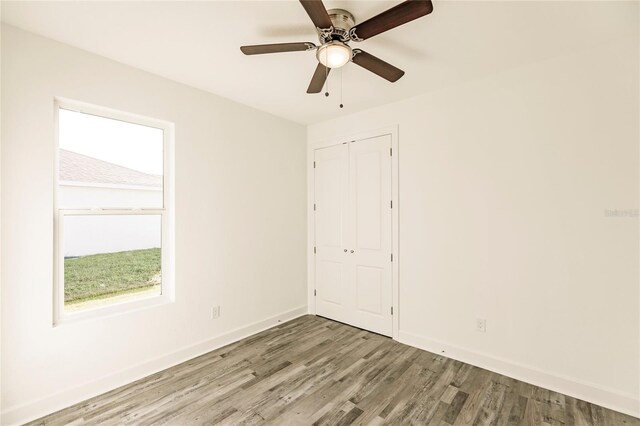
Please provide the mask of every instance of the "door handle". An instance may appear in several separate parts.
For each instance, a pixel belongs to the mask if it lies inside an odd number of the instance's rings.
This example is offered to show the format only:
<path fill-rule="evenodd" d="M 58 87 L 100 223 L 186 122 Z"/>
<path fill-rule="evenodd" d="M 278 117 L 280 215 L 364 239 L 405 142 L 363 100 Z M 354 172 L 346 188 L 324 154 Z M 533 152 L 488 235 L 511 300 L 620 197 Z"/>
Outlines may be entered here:
<path fill-rule="evenodd" d="M 345 254 L 347 251 L 347 249 L 344 249 Z"/>
<path fill-rule="evenodd" d="M 350 253 L 354 253 L 354 250 L 350 250 Z"/>

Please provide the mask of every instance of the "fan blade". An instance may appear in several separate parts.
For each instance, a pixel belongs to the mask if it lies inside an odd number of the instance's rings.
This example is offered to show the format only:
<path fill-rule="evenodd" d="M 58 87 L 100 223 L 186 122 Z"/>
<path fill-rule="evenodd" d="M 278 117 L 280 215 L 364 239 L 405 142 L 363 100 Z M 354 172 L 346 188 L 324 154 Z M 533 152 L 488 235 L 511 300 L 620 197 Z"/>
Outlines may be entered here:
<path fill-rule="evenodd" d="M 372 37 L 379 34 L 433 12 L 433 6 L 431 0 L 408 0 L 359 24 L 351 29 L 352 40 L 357 41 L 361 41 Z"/>
<path fill-rule="evenodd" d="M 326 67 L 320 63 L 318 64 L 308 88 L 307 93 L 317 93 L 321 92 L 327 78 L 329 71 L 330 73 L 330 68 Z"/>
<path fill-rule="evenodd" d="M 300 0 L 301 4 L 311 19 L 316 28 L 326 29 L 333 26 L 332 22 L 328 14 L 326 9 L 321 0 Z"/>
<path fill-rule="evenodd" d="M 359 49 L 354 49 L 353 51 L 354 55 L 351 61 L 366 69 L 391 82 L 395 82 L 404 75 L 404 71 L 370 54 Z"/>
<path fill-rule="evenodd" d="M 246 55 L 264 54 L 284 52 L 303 51 L 316 49 L 316 45 L 313 43 L 301 42 L 296 43 L 285 43 L 271 44 L 255 45 L 243 46 L 239 49 Z"/>

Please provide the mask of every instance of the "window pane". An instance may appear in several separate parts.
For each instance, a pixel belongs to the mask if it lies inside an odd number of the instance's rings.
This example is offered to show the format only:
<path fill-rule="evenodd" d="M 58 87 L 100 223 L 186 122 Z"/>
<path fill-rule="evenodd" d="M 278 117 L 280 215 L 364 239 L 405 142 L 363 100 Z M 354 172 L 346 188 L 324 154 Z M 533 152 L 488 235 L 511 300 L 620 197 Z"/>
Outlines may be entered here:
<path fill-rule="evenodd" d="M 61 208 L 162 208 L 163 202 L 163 130 L 151 127 L 93 115 L 60 109 L 59 114 L 59 182 L 58 203 Z"/>
<path fill-rule="evenodd" d="M 64 289 L 65 311 L 75 311 L 133 299 L 161 295 L 161 215 L 65 215 L 63 217 Z"/>

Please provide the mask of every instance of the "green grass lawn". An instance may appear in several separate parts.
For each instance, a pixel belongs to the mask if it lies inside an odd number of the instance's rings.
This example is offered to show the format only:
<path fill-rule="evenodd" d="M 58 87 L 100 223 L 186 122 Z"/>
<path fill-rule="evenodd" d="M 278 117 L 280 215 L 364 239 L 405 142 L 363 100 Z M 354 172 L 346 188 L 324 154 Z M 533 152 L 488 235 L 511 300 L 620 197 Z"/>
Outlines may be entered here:
<path fill-rule="evenodd" d="M 159 248 L 83 256 L 76 258 L 69 258 L 64 260 L 64 278 L 65 304 L 69 304 L 121 294 L 128 293 L 151 287 L 160 283 L 161 261 L 161 252 Z"/>

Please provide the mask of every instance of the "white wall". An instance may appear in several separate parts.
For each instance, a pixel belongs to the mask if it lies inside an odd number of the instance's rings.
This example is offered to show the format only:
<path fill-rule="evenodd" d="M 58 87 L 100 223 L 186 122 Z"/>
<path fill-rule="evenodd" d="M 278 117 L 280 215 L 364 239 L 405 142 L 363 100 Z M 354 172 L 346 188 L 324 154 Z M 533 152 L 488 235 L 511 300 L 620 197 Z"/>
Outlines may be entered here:
<path fill-rule="evenodd" d="M 161 218 L 157 215 L 114 215 L 102 216 L 93 215 L 89 216 L 69 216 L 65 218 L 63 237 L 64 241 L 63 252 L 65 257 L 74 256 L 82 256 L 100 253 L 108 253 L 161 247 Z M 80 206 L 113 207 L 159 207 L 163 205 L 163 195 L 162 188 L 149 188 L 105 185 L 101 186 L 77 184 L 66 184 L 60 183 L 58 193 L 59 208 L 72 208 Z"/>
<path fill-rule="evenodd" d="M 61 218 L 63 225 L 62 239 L 64 257 L 82 256 L 105 253 L 109 253 L 156 248 L 161 248 L 162 224 L 161 215 L 68 215 Z"/>
<path fill-rule="evenodd" d="M 2 424 L 22 422 L 125 383 L 277 322 L 306 312 L 306 238 L 305 133 L 303 127 L 238 104 L 62 44 L 3 25 L 2 32 L 2 238 L 1 242 L 2 284 Z M 121 315 L 52 327 L 53 230 L 52 226 L 54 151 L 53 97 L 65 97 L 175 123 L 175 262 L 176 280 L 175 303 Z M 221 304 L 221 319 L 209 320 L 211 305 Z"/>
<path fill-rule="evenodd" d="M 59 187 L 58 198 L 58 202 L 59 208 L 69 208 L 67 209 L 92 207 L 107 208 L 111 207 L 124 208 L 161 208 L 163 204 L 163 195 L 162 188 L 146 188 L 138 186 L 133 187 L 122 185 L 96 185 L 77 183 L 61 183 Z"/>
<path fill-rule="evenodd" d="M 399 185 L 400 242 L 399 321 L 401 341 L 453 357 L 640 416 L 640 323 L 638 209 L 639 175 L 639 80 L 637 22 L 634 36 L 391 104 L 308 127 L 309 144 L 326 141 L 392 124 L 399 124 Z M 622 209 L 635 217 L 607 217 L 606 209 Z M 475 318 L 487 318 L 487 333 L 475 332 Z"/>

